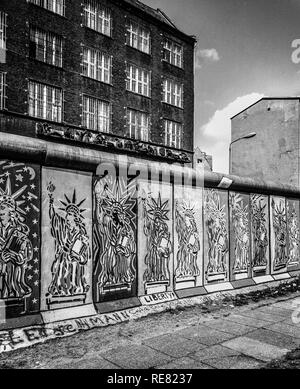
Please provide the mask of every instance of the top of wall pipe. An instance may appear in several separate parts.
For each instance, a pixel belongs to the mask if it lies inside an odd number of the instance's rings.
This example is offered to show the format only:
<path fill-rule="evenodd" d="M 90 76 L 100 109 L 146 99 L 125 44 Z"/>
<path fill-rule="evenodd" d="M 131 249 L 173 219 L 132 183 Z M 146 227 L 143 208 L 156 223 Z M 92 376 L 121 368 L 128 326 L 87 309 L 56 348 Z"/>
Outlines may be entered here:
<path fill-rule="evenodd" d="M 161 163 L 139 158 L 131 157 L 109 153 L 90 148 L 77 147 L 72 145 L 53 142 L 6 133 L 0 133 L 0 159 L 12 159 L 41 164 L 47 166 L 69 169 L 76 169 L 84 171 L 90 171 L 96 173 L 99 164 L 108 164 L 117 165 L 127 169 L 128 164 L 134 166 L 133 170 L 140 171 L 150 171 L 154 176 L 160 174 L 169 173 L 174 180 L 174 177 L 186 174 L 195 181 L 202 183 L 205 187 L 225 189 L 243 192 L 266 194 L 297 198 L 300 197 L 300 188 L 284 185 L 277 183 L 260 180 L 255 180 L 251 178 L 235 176 L 193 169 L 188 167 L 183 167 L 176 164 Z"/>

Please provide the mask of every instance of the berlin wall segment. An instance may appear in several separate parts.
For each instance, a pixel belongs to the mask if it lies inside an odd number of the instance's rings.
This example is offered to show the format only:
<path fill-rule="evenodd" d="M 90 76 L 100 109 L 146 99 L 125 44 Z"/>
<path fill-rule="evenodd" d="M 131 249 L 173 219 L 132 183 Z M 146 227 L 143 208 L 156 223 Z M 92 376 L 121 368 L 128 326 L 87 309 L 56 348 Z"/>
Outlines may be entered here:
<path fill-rule="evenodd" d="M 300 204 L 296 197 L 252 193 L 190 185 L 184 186 L 174 179 L 165 181 L 160 173 L 153 182 L 140 175 L 120 174 L 121 168 L 116 169 L 116 174 L 96 175 L 92 171 L 86 172 L 22 161 L 21 155 L 19 160 L 0 160 L 0 278 L 1 314 L 0 351 L 5 351 L 57 337 L 68 336 L 81 330 L 118 323 L 181 304 L 186 305 L 203 300 L 207 294 L 228 290 L 232 293 L 239 288 L 250 287 L 265 282 L 290 277 L 289 272 L 300 272 L 299 224 Z M 74 147 L 72 158 L 79 158 Z M 190 174 L 192 169 L 185 168 Z"/>

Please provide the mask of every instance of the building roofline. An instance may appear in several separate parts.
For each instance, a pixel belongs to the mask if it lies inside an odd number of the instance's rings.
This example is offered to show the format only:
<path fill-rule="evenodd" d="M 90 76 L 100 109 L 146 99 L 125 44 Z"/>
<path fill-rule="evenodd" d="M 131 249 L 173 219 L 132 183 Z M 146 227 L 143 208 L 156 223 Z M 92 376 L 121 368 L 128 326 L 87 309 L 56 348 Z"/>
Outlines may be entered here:
<path fill-rule="evenodd" d="M 154 21 L 158 23 L 168 29 L 173 33 L 179 35 L 184 39 L 194 44 L 197 42 L 196 37 L 192 35 L 189 35 L 180 30 L 171 20 L 161 9 L 155 9 L 145 4 L 138 0 L 112 0 L 115 2 L 124 7 L 129 6 L 140 12 L 149 19 L 150 17 Z"/>
<path fill-rule="evenodd" d="M 293 96 L 289 97 L 263 97 L 247 107 L 241 111 L 230 118 L 231 120 L 235 118 L 241 114 L 259 103 L 264 100 L 300 100 L 300 96 Z"/>

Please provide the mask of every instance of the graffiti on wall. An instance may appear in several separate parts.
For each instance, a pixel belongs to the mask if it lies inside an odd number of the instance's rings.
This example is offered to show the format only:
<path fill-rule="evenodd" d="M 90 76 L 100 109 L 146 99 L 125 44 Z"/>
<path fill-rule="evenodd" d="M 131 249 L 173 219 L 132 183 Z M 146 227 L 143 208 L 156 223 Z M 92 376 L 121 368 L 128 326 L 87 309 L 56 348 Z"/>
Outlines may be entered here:
<path fill-rule="evenodd" d="M 68 197 L 65 193 L 63 200 L 59 200 L 60 204 L 60 208 L 55 208 L 54 203 L 54 193 L 56 188 L 50 180 L 47 188 L 49 197 L 49 215 L 51 222 L 51 235 L 54 240 L 55 248 L 55 259 L 51 268 L 52 280 L 48 288 L 49 305 L 53 297 L 57 301 L 58 297 L 64 298 L 70 296 L 81 296 L 84 302 L 86 293 L 90 287 L 86 280 L 86 265 L 91 256 L 91 252 L 85 222 L 84 212 L 87 210 L 83 208 L 86 199 L 77 200 L 76 189 L 74 189 L 72 196 Z"/>
<path fill-rule="evenodd" d="M 231 229 L 233 240 L 232 238 L 231 252 L 233 268 L 232 267 L 233 279 L 247 278 L 249 274 L 250 264 L 250 234 L 249 211 L 249 196 L 245 195 L 245 196 L 238 193 L 230 193 L 229 196 Z"/>
<path fill-rule="evenodd" d="M 205 204 L 204 208 L 205 212 L 206 244 L 208 247 L 207 253 L 208 259 L 208 263 L 206 267 L 206 283 L 225 281 L 228 279 L 228 256 L 229 250 L 228 227 L 228 216 L 226 210 L 226 203 L 221 198 L 221 192 L 214 190 L 205 190 Z"/>
<path fill-rule="evenodd" d="M 200 270 L 197 261 L 201 246 L 199 233 L 195 218 L 194 206 L 190 203 L 186 203 L 183 199 L 181 202 L 177 200 L 175 204 L 175 214 L 176 230 L 178 237 L 177 266 L 175 270 L 175 278 L 179 280 L 187 278 L 195 278 L 200 275 Z"/>
<path fill-rule="evenodd" d="M 287 265 L 288 260 L 287 251 L 287 217 L 286 200 L 283 198 L 272 198 L 271 201 L 272 223 L 271 222 L 273 233 L 272 256 L 272 271 L 277 272 L 285 270 Z"/>
<path fill-rule="evenodd" d="M 146 255 L 144 261 L 146 265 L 146 269 L 143 276 L 143 279 L 146 285 L 155 284 L 161 284 L 170 285 L 170 275 L 169 266 L 170 256 L 172 252 L 172 246 L 171 235 L 167 221 L 169 221 L 169 215 L 171 211 L 169 200 L 162 201 L 161 193 L 159 192 L 158 197 L 153 197 L 152 193 L 148 194 L 144 191 L 141 198 L 143 213 L 143 231 L 147 241 Z"/>
<path fill-rule="evenodd" d="M 258 275 L 265 274 L 267 270 L 269 258 L 269 250 L 268 252 L 269 244 L 268 221 L 269 221 L 268 206 L 268 198 L 264 196 L 258 195 L 251 195 L 251 215 L 252 237 L 252 263 L 253 271 L 254 275 Z"/>
<path fill-rule="evenodd" d="M 295 200 L 287 200 L 287 218 L 288 224 L 287 222 L 288 228 L 288 266 L 298 266 L 300 259 L 300 238 L 299 215 L 299 201 Z"/>
<path fill-rule="evenodd" d="M 42 230 L 43 234 L 42 261 L 43 280 L 42 285 L 42 296 L 43 310 L 49 310 L 86 304 L 91 292 L 91 275 L 89 269 L 92 265 L 91 222 L 91 176 L 84 174 L 79 174 L 75 172 L 43 168 L 43 219 Z"/>
<path fill-rule="evenodd" d="M 95 203 L 95 222 L 94 227 L 95 269 L 94 273 L 96 277 L 97 289 L 96 297 L 98 301 L 113 293 L 114 294 L 132 295 L 136 293 L 136 256 L 137 252 L 136 241 L 136 204 L 135 195 L 136 185 L 134 181 L 126 183 L 124 179 L 119 178 L 117 179 L 104 177 L 106 178 L 95 180 L 94 187 Z"/>
<path fill-rule="evenodd" d="M 39 277 L 40 273 L 39 246 L 39 231 L 38 227 L 40 218 L 39 201 L 40 196 L 39 191 L 39 171 L 38 167 L 21 163 L 17 163 L 6 161 L 0 161 L 0 299 L 6 301 L 8 305 L 15 307 L 15 314 L 21 314 L 27 312 L 39 310 Z M 7 316 L 11 315 L 8 309 Z"/>

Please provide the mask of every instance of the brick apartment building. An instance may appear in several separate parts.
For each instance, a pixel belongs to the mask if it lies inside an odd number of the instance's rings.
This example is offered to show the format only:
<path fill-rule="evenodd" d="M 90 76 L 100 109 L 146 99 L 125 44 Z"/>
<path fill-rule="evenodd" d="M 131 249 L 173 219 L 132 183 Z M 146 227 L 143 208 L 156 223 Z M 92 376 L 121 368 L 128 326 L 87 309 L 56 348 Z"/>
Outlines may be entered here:
<path fill-rule="evenodd" d="M 183 156 L 182 161 L 192 160 L 194 116 L 194 54 L 195 38 L 182 33 L 162 11 L 153 9 L 135 0 L 0 0 L 0 131 L 35 137 L 37 124 L 46 125 L 59 135 L 68 129 L 83 134 L 85 129 L 95 135 L 100 133 L 123 142 L 120 148 L 124 147 L 124 142 L 135 139 L 148 147 L 152 145 L 165 147 L 164 151 L 158 148 L 149 153 L 155 155 L 159 150 L 159 157 L 170 156 L 178 159 Z"/>

